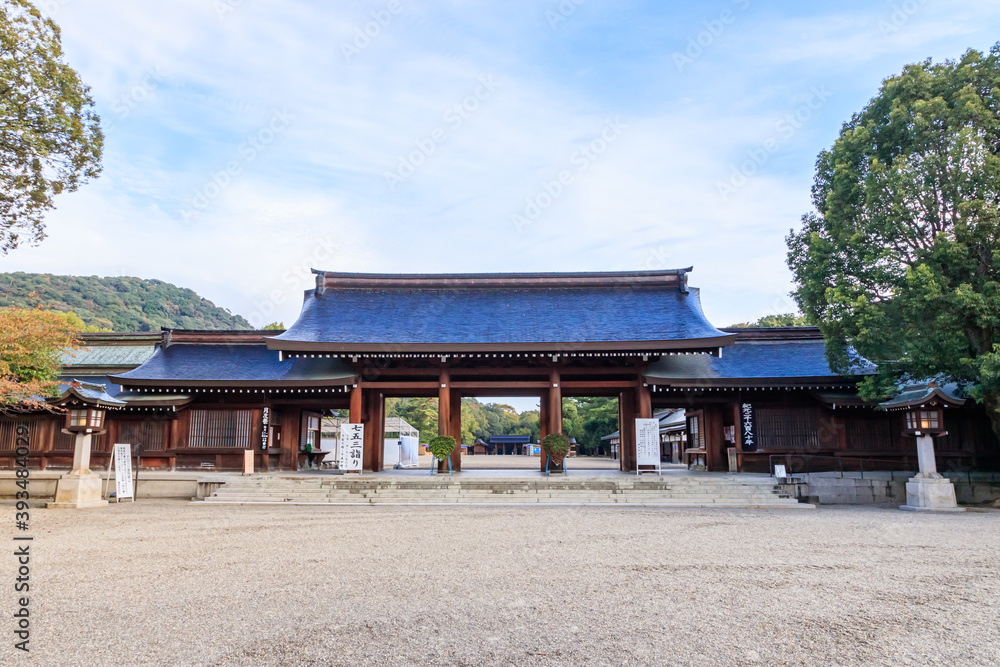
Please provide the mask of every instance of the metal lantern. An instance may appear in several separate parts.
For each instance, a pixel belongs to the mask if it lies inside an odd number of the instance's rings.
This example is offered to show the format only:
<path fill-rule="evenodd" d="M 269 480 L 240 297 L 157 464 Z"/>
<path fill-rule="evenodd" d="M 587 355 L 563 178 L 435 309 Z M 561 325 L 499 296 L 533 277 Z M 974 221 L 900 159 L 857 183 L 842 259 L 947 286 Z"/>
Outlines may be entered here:
<path fill-rule="evenodd" d="M 914 436 L 931 435 L 938 435 L 944 433 L 944 411 L 940 406 L 930 405 L 909 408 L 905 414 L 905 434 Z"/>

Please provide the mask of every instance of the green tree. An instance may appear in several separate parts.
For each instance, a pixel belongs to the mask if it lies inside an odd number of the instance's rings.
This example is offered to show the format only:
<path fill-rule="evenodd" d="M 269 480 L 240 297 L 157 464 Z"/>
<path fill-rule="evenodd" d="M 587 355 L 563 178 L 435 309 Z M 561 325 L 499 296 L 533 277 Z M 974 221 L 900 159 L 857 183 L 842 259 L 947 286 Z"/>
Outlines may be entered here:
<path fill-rule="evenodd" d="M 571 435 L 577 439 L 578 450 L 581 454 L 595 455 L 601 445 L 601 438 L 618 429 L 618 398 L 607 397 L 571 398 L 577 409 L 579 427 L 575 425 L 570 427 L 578 430 L 579 435 Z M 564 433 L 567 428 L 564 422 Z"/>
<path fill-rule="evenodd" d="M 731 328 L 738 328 L 759 327 L 768 328 L 779 327 L 808 326 L 809 322 L 804 315 L 795 313 L 784 313 L 786 314 L 768 315 L 762 317 L 755 322 L 740 323 L 731 325 Z"/>
<path fill-rule="evenodd" d="M 158 331 L 161 327 L 193 329 L 250 329 L 250 324 L 245 319 L 213 304 L 189 289 L 185 289 L 157 280 L 147 280 L 131 277 L 64 276 L 15 272 L 0 275 L 0 307 L 39 308 L 56 311 L 74 312 L 92 329 L 123 332 L 134 331 Z"/>
<path fill-rule="evenodd" d="M 887 396 L 901 380 L 933 378 L 956 381 L 985 404 L 995 432 L 1000 435 L 1000 167 L 1000 43 L 986 55 L 971 49 L 959 60 L 934 64 L 930 60 L 905 67 L 901 74 L 885 80 L 876 98 L 844 125 L 833 147 L 819 155 L 812 194 L 816 213 L 804 215 L 801 229 L 788 234 L 788 263 L 797 284 L 794 295 L 806 317 L 824 331 L 830 363 L 839 372 L 848 373 L 859 362 L 858 355 L 878 365 L 878 374 L 863 381 L 861 394 L 870 400 Z"/>
<path fill-rule="evenodd" d="M 286 328 L 282 322 L 273 322 L 262 327 L 261 326 L 261 330 L 285 330 Z"/>
<path fill-rule="evenodd" d="M 438 435 L 438 406 L 436 398 L 413 397 L 414 398 L 387 398 L 385 412 L 387 417 L 400 417 L 419 430 L 419 442 L 424 443 L 429 442 L 431 438 Z"/>
<path fill-rule="evenodd" d="M 103 137 L 89 90 L 72 68 L 64 62 L 59 28 L 51 19 L 45 18 L 28 0 L 6 0 L 0 4 L 0 254 L 6 254 L 23 243 L 37 243 L 45 237 L 44 213 L 54 207 L 54 195 L 75 191 L 79 185 L 100 174 Z"/>

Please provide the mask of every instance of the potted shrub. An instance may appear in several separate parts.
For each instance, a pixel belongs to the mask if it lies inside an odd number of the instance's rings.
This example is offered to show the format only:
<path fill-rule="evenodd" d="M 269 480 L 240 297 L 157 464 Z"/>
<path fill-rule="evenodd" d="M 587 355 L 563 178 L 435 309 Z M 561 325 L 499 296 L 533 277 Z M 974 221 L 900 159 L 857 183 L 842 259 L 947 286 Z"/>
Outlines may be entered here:
<path fill-rule="evenodd" d="M 546 472 L 551 468 L 556 471 L 560 471 L 565 472 L 564 467 L 564 460 L 570 449 L 570 442 L 567 436 L 559 433 L 547 435 L 542 442 L 542 447 L 548 458 L 548 463 L 546 468 Z"/>
<path fill-rule="evenodd" d="M 451 468 L 450 457 L 457 444 L 455 438 L 449 436 L 439 435 L 432 438 L 428 444 L 428 449 L 433 456 L 441 463 L 448 459 L 449 473 L 451 473 Z M 434 464 L 431 467 L 431 474 L 434 474 Z"/>

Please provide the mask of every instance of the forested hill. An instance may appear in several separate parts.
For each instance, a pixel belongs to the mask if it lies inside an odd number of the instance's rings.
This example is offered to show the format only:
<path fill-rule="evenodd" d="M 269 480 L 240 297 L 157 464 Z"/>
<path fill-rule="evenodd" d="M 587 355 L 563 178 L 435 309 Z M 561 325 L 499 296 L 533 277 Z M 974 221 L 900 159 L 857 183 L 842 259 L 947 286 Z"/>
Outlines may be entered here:
<path fill-rule="evenodd" d="M 242 317 L 217 306 L 190 290 L 157 280 L 149 280 L 131 277 L 63 276 L 17 272 L 13 273 L 0 273 L 0 306 L 30 307 L 39 306 L 45 310 L 73 311 L 89 326 L 119 332 L 144 331 L 157 331 L 162 327 L 211 330 L 220 329 L 250 329 L 250 324 Z"/>

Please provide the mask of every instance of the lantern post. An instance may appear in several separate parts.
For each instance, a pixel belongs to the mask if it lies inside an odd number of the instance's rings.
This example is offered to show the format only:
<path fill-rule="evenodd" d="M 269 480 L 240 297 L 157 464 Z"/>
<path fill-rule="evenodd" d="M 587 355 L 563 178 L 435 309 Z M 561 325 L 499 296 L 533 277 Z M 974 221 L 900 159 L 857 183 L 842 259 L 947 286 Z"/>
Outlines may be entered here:
<path fill-rule="evenodd" d="M 102 498 L 101 477 L 90 470 L 92 436 L 105 433 L 106 410 L 120 408 L 126 404 L 106 394 L 105 385 L 96 385 L 73 380 L 59 398 L 51 400 L 51 404 L 65 410 L 66 416 L 63 433 L 75 435 L 74 455 L 71 472 L 61 476 L 57 483 L 54 502 L 47 503 L 47 508 L 82 509 L 106 506 L 108 502 Z"/>
<path fill-rule="evenodd" d="M 899 509 L 911 511 L 965 512 L 964 508 L 958 508 L 953 482 L 938 473 L 933 438 L 947 434 L 944 423 L 945 407 L 964 404 L 964 399 L 958 399 L 946 393 L 933 381 L 925 387 L 908 387 L 896 397 L 880 405 L 887 410 L 905 411 L 905 423 L 904 434 L 916 438 L 919 472 L 906 483 L 907 502 Z"/>

